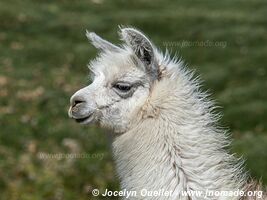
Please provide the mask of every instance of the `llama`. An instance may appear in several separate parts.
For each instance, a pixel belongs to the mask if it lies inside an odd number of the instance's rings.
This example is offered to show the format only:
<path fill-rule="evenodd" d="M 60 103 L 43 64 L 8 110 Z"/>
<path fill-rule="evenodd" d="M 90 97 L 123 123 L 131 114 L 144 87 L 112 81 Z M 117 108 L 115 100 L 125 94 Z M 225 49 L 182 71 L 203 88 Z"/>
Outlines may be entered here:
<path fill-rule="evenodd" d="M 106 41 L 94 33 L 87 32 L 87 36 L 95 47 L 100 50 L 99 56 L 88 65 L 93 79 L 91 84 L 77 91 L 71 98 L 71 106 L 69 110 L 69 116 L 81 124 L 98 124 L 102 127 L 113 131 L 112 149 L 122 189 L 128 191 L 137 191 L 136 195 L 132 195 L 129 199 L 168 199 L 195 200 L 208 199 L 212 200 L 237 199 L 267 199 L 258 195 L 248 197 L 241 194 L 236 195 L 232 192 L 241 191 L 258 190 L 259 195 L 261 190 L 260 184 L 249 182 L 246 174 L 242 168 L 242 162 L 229 153 L 226 147 L 230 144 L 226 131 L 218 127 L 217 123 L 219 116 L 214 113 L 214 105 L 207 97 L 207 93 L 201 92 L 199 82 L 185 66 L 181 59 L 171 59 L 168 53 L 164 54 L 138 29 L 125 27 L 120 29 L 119 33 L 124 43 L 119 46 Z M 147 191 L 158 192 L 148 196 Z M 201 191 L 197 193 L 185 193 L 186 191 Z M 217 192 L 226 192 L 226 196 Z"/>

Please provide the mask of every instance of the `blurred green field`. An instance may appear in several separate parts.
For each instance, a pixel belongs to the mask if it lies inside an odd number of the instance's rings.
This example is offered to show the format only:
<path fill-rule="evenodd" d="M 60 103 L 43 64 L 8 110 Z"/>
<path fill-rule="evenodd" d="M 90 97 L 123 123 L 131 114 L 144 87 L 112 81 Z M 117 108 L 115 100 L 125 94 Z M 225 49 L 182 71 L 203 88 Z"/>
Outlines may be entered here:
<path fill-rule="evenodd" d="M 163 49 L 168 48 L 182 56 L 191 69 L 195 69 L 204 81 L 204 89 L 209 89 L 224 115 L 221 124 L 232 132 L 233 136 L 232 152 L 246 159 L 246 167 L 252 175 L 267 184 L 267 22 L 267 2 L 263 0 L 227 0 L 223 1 L 205 0 L 201 1 L 183 0 L 179 1 L 147 0 L 126 1 L 88 0 L 73 1 L 69 0 L 0 0 L 0 200 L 84 200 L 93 199 L 90 191 L 94 188 L 115 190 L 119 188 L 109 148 L 108 136 L 96 127 L 82 127 L 68 118 L 67 113 L 70 97 L 76 90 L 89 83 L 87 62 L 96 55 L 96 50 L 89 44 L 85 36 L 85 29 L 94 31 L 114 42 L 119 42 L 117 34 L 118 25 L 132 25 L 142 30 L 151 37 L 155 44 Z M 47 153 L 56 154 L 86 154 L 88 158 L 43 158 L 39 156 Z M 209 41 L 209 45 L 200 45 L 204 41 Z M 215 45 L 219 42 L 225 45 Z M 188 45 L 182 46 L 182 42 Z"/>

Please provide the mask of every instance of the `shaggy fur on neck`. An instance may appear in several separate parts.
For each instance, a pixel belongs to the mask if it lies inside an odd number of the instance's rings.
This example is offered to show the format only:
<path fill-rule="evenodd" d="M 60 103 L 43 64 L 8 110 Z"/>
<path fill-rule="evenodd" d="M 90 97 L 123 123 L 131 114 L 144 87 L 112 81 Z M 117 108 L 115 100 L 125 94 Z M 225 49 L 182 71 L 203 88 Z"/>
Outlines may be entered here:
<path fill-rule="evenodd" d="M 214 107 L 212 102 L 208 100 L 206 94 L 200 91 L 199 81 L 193 78 L 192 73 L 187 71 L 182 62 L 170 59 L 167 53 L 165 56 L 157 51 L 156 58 L 160 68 L 160 79 L 153 84 L 151 91 L 150 96 L 146 103 L 138 113 L 135 120 L 129 126 L 129 130 L 115 138 L 113 143 L 113 147 L 118 173 L 121 180 L 121 185 L 122 189 L 137 191 L 144 189 L 155 191 L 162 189 L 168 191 L 173 191 L 176 195 L 169 197 L 152 197 L 149 199 L 194 199 L 201 200 L 205 197 L 187 197 L 180 194 L 183 191 L 193 190 L 198 191 L 204 191 L 208 190 L 217 191 L 228 191 L 243 190 L 247 181 L 242 169 L 242 163 L 228 152 L 227 148 L 229 141 L 226 131 L 217 126 L 218 115 L 214 113 Z M 205 199 L 240 199 L 237 197 L 219 197 L 212 196 Z M 136 199 L 145 199 L 140 196 Z"/>

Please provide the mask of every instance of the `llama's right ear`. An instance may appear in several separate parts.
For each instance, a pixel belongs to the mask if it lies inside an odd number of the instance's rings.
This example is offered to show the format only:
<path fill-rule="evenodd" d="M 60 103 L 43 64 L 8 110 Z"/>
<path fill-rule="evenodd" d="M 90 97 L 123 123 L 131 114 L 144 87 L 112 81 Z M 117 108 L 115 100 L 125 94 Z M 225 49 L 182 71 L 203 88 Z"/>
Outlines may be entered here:
<path fill-rule="evenodd" d="M 151 77 L 154 80 L 158 78 L 158 66 L 155 62 L 155 58 L 153 45 L 150 41 L 144 34 L 137 30 L 133 28 L 122 28 L 119 30 L 121 30 L 120 34 L 123 41 L 125 41 L 128 46 L 133 50 L 135 54 L 144 64 L 147 72 Z"/>
<path fill-rule="evenodd" d="M 120 49 L 119 47 L 103 39 L 93 32 L 86 31 L 86 35 L 87 37 L 97 49 L 99 49 L 103 51 L 119 51 Z"/>

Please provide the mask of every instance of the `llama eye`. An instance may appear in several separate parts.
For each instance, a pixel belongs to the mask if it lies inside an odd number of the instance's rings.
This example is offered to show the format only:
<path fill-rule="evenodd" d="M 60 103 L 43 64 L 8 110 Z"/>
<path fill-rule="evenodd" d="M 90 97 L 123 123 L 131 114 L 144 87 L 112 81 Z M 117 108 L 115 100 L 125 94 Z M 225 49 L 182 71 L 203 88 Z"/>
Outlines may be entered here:
<path fill-rule="evenodd" d="M 132 86 L 128 84 L 127 84 L 118 83 L 114 85 L 114 89 L 115 87 L 116 89 L 121 91 L 122 92 L 127 92 L 131 90 Z"/>

